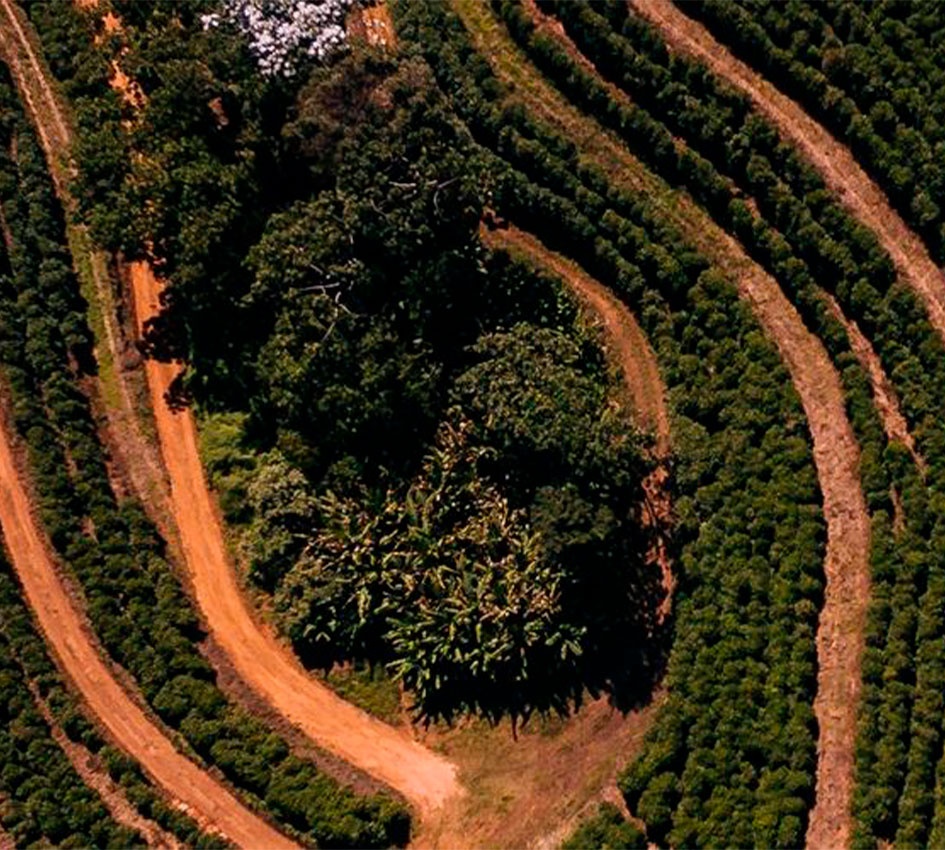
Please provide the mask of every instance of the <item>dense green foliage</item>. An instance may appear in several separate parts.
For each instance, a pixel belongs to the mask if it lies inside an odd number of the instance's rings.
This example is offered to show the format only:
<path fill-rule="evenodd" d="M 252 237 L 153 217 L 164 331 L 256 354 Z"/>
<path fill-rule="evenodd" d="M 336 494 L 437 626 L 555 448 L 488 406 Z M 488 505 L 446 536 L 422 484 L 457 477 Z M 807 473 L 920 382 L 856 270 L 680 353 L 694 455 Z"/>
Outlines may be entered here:
<path fill-rule="evenodd" d="M 675 134 L 695 147 L 738 187 L 757 202 L 757 216 L 753 222 L 731 202 L 729 221 L 716 214 L 776 276 L 841 366 L 851 417 L 863 451 L 861 471 L 873 516 L 873 605 L 870 617 L 858 762 L 857 811 L 862 827 L 858 840 L 869 846 L 878 837 L 911 843 L 927 840 L 933 819 L 933 788 L 937 785 L 927 747 L 930 740 L 941 740 L 939 646 L 942 625 L 936 612 L 941 556 L 934 542 L 939 513 L 941 437 L 942 345 L 930 328 L 913 294 L 893 282 L 892 264 L 871 235 L 862 229 L 828 196 L 819 177 L 759 117 L 750 113 L 744 100 L 713 81 L 696 62 L 669 55 L 651 27 L 628 15 L 624 3 L 607 6 L 612 32 L 604 18 L 585 7 L 557 3 L 552 5 L 582 50 L 638 103 L 651 107 Z M 887 446 L 871 409 L 864 378 L 848 349 L 842 329 L 826 315 L 813 280 L 821 280 L 872 339 L 900 395 L 931 472 L 923 482 L 902 447 Z M 893 534 L 891 524 L 895 495 L 900 528 Z"/>
<path fill-rule="evenodd" d="M 626 850 L 647 847 L 644 834 L 633 825 L 626 821 L 615 805 L 611 803 L 602 803 L 595 814 L 583 821 L 579 827 L 562 843 L 561 850 Z"/>
<path fill-rule="evenodd" d="M 0 91 L 4 103 L 0 165 L 0 200 L 10 239 L 0 291 L 0 362 L 12 395 L 14 427 L 25 438 L 37 487 L 42 518 L 55 547 L 82 585 L 91 620 L 105 649 L 135 678 L 146 701 L 169 726 L 179 730 L 200 757 L 215 765 L 258 806 L 262 806 L 306 836 L 328 846 L 386 846 L 407 839 L 406 809 L 386 797 L 360 798 L 291 753 L 286 742 L 225 697 L 216 686 L 214 670 L 196 646 L 204 638 L 192 608 L 164 555 L 161 541 L 140 507 L 129 499 L 119 504 L 112 489 L 89 403 L 79 387 L 79 379 L 93 367 L 83 305 L 69 265 L 61 217 L 38 144 L 15 108 L 9 84 Z"/>
<path fill-rule="evenodd" d="M 564 706 L 586 686 L 628 694 L 614 678 L 656 664 L 635 645 L 652 632 L 655 591 L 639 560 L 646 543 L 631 516 L 645 468 L 637 443 L 608 412 L 605 370 L 552 284 L 481 248 L 475 229 L 486 204 L 577 261 L 628 302 L 654 342 L 676 414 L 678 620 L 668 676 L 670 696 L 642 757 L 622 779 L 628 800 L 655 842 L 799 846 L 813 792 L 814 627 L 821 599 L 823 530 L 803 420 L 778 361 L 727 283 L 662 222 L 658 204 L 612 186 L 578 145 L 535 120 L 506 93 L 444 4 L 404 3 L 395 8 L 405 46 L 401 58 L 358 53 L 295 89 L 258 80 L 240 43 L 195 25 L 195 6 L 127 7 L 123 63 L 143 85 L 149 104 L 134 120 L 103 83 L 109 46 L 91 47 L 92 18 L 32 6 L 45 38 L 74 46 L 51 57 L 80 106 L 83 209 L 106 246 L 159 257 L 173 284 L 170 310 L 152 339 L 157 354 L 183 349 L 194 366 L 187 382 L 213 416 L 208 462 L 229 518 L 241 525 L 252 578 L 272 593 L 283 624 L 302 656 L 318 666 L 349 659 L 386 663 L 409 686 L 427 717 L 471 708 L 491 716 Z M 508 32 L 549 81 L 670 184 L 683 188 L 774 277 L 827 348 L 842 377 L 872 520 L 873 585 L 857 761 L 858 843 L 933 844 L 945 836 L 945 710 L 943 512 L 945 352 L 872 234 L 851 220 L 814 172 L 741 97 L 690 60 L 670 55 L 653 29 L 616 0 L 596 5 L 543 1 L 605 79 L 630 95 L 619 99 L 514 2 L 493 3 Z M 938 256 L 943 252 L 936 22 L 925 4 L 745 3 L 686 6 L 847 140 Z M 894 384 L 928 469 L 922 477 L 903 448 L 888 444 L 845 330 L 826 308 L 823 286 L 871 340 Z M 603 812 L 578 839 L 593 843 L 637 840 L 612 812 Z"/>
<path fill-rule="evenodd" d="M 580 160 L 572 144 L 532 121 L 520 108 L 496 103 L 502 92 L 485 63 L 475 56 L 458 21 L 436 4 L 399 6 L 402 35 L 422 45 L 442 84 L 477 136 L 530 175 L 512 174 L 495 192 L 497 208 L 535 229 L 541 237 L 582 261 L 635 308 L 660 358 L 676 413 L 679 583 L 676 636 L 668 673 L 669 697 L 648 747 L 625 786 L 652 839 L 686 847 L 695 843 L 793 845 L 802 843 L 806 811 L 813 791 L 813 745 L 814 629 L 821 591 L 822 530 L 807 440 L 792 391 L 771 377 L 783 374 L 777 358 L 729 286 L 688 251 L 683 240 L 659 221 L 659 213 L 643 196 L 630 197 L 603 181 L 591 164 Z M 653 272 L 644 277 L 637 262 Z"/>
<path fill-rule="evenodd" d="M 774 3 L 758 0 L 733 2 L 703 1 L 683 4 L 683 11 L 703 21 L 714 34 L 810 110 L 811 114 L 849 145 L 864 168 L 872 174 L 907 221 L 923 237 L 939 263 L 945 259 L 945 177 L 940 166 L 945 143 L 945 125 L 943 121 L 945 68 L 938 46 L 943 28 L 939 7 L 933 2 L 883 2 L 864 4 L 843 0 L 818 3 Z"/>
<path fill-rule="evenodd" d="M 646 691 L 650 675 L 643 647 L 659 600 L 657 569 L 643 560 L 647 537 L 638 527 L 640 482 L 648 467 L 625 413 L 612 407 L 609 372 L 559 286 L 482 247 L 477 230 L 492 178 L 422 59 L 357 52 L 336 66 L 317 70 L 298 91 L 259 82 L 233 34 L 202 31 L 190 6 L 137 8 L 124 20 L 122 66 L 141 83 L 148 102 L 132 117 L 107 90 L 82 100 L 105 42 L 78 65 L 63 62 L 84 128 L 79 189 L 97 238 L 111 248 L 158 256 L 171 282 L 169 310 L 151 338 L 157 356 L 185 347 L 192 363 L 189 386 L 206 406 L 243 412 L 233 445 L 210 471 L 237 490 L 223 495 L 231 519 L 243 521 L 252 577 L 272 592 L 284 626 L 302 656 L 314 665 L 352 658 L 385 663 L 410 689 L 421 715 L 449 717 L 469 708 L 492 717 L 561 708 L 590 691 Z M 366 538 L 364 559 L 335 557 L 358 534 Z M 530 368 L 530 395 L 500 376 Z M 49 10 L 37 8 L 36 19 L 43 31 L 55 32 Z M 105 180 L 110 150 L 128 162 Z M 456 496 L 456 505 L 441 502 L 441 488 Z M 205 106 L 216 97 L 226 120 Z"/>
<path fill-rule="evenodd" d="M 57 700 L 64 711 L 70 711 L 74 726 L 81 726 L 81 717 L 66 695 L 27 612 L 18 598 L 20 590 L 12 579 L 9 566 L 0 555 L 0 765 L 0 825 L 19 846 L 91 846 L 114 848 L 144 846 L 140 836 L 114 823 L 95 793 L 86 787 L 52 736 L 35 700 Z M 30 690 L 31 685 L 37 689 L 36 697 Z"/>

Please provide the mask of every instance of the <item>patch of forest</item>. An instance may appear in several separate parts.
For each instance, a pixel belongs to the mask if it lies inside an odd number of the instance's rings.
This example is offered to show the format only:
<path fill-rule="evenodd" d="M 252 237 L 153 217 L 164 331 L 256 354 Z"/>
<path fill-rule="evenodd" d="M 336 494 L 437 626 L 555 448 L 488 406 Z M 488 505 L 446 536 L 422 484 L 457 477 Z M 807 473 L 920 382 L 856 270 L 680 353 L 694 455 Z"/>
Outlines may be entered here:
<path fill-rule="evenodd" d="M 146 102 L 130 127 L 117 97 L 93 79 L 107 70 L 108 38 L 95 45 L 92 16 L 33 7 L 41 33 L 84 32 L 84 54 L 52 65 L 68 79 L 83 137 L 79 191 L 97 240 L 130 256 L 154 255 L 170 283 L 168 310 L 150 337 L 156 355 L 184 352 L 192 366 L 185 387 L 209 413 L 206 438 L 218 446 L 221 433 L 234 439 L 210 465 L 230 520 L 241 525 L 252 579 L 273 595 L 276 613 L 302 658 L 316 667 L 351 659 L 380 663 L 405 683 L 421 716 L 448 718 L 468 708 L 491 717 L 565 707 L 590 691 L 645 692 L 654 664 L 645 648 L 660 600 L 659 574 L 644 562 L 648 533 L 640 525 L 641 481 L 649 467 L 597 346 L 562 293 L 522 265 L 484 251 L 477 234 L 490 189 L 479 154 L 420 59 L 356 52 L 335 67 L 317 68 L 300 84 L 260 80 L 243 43 L 224 27 L 204 31 L 189 5 L 157 4 L 124 17 L 121 67 L 141 83 Z M 104 175 L 112 156 L 121 167 Z"/>

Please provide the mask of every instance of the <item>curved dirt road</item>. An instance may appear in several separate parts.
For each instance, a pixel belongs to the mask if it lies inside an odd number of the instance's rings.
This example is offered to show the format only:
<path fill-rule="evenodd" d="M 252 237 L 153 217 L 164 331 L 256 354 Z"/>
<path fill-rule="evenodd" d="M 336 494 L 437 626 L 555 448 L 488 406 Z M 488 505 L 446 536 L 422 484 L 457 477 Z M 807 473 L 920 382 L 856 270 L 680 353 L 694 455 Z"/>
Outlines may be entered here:
<path fill-rule="evenodd" d="M 921 240 L 892 208 L 885 195 L 856 161 L 849 149 L 806 113 L 803 108 L 734 56 L 712 36 L 706 28 L 686 15 L 669 0 L 628 0 L 630 6 L 660 29 L 669 45 L 702 61 L 716 74 L 750 97 L 760 112 L 776 125 L 783 136 L 795 144 L 819 171 L 825 182 L 854 216 L 874 233 L 906 284 L 917 293 L 925 305 L 931 322 L 945 341 L 945 276 L 933 261 Z"/>
<path fill-rule="evenodd" d="M 181 366 L 147 359 L 146 368 L 159 439 L 171 485 L 172 507 L 196 599 L 213 635 L 241 678 L 270 704 L 319 745 L 402 793 L 425 817 L 434 814 L 448 800 L 461 794 L 454 765 L 410 738 L 408 731 L 392 728 L 343 700 L 305 671 L 291 653 L 252 614 L 227 555 L 222 530 L 198 455 L 196 427 L 190 410 L 173 411 L 166 402 L 166 392 Z M 162 287 L 147 264 L 139 262 L 129 266 L 138 331 L 142 334 L 146 322 L 160 311 L 159 295 Z"/>
<path fill-rule="evenodd" d="M 846 843 L 852 795 L 856 712 L 861 686 L 860 672 L 869 593 L 870 523 L 859 476 L 859 449 L 846 413 L 842 383 L 822 343 L 807 328 L 772 276 L 750 259 L 739 244 L 683 193 L 673 191 L 632 156 L 617 138 L 578 110 L 538 74 L 485 7 L 474 0 L 452 0 L 476 46 L 517 98 L 534 114 L 568 136 L 578 139 L 586 158 L 617 185 L 658 199 L 667 220 L 698 250 L 737 284 L 741 296 L 750 304 L 763 329 L 776 344 L 804 408 L 812 435 L 814 460 L 823 498 L 823 512 L 827 527 L 825 598 L 817 631 L 818 685 L 814 708 L 819 727 L 817 793 L 818 841 L 809 846 L 834 847 Z M 562 32 L 532 11 L 537 24 L 576 57 L 581 54 Z M 820 812 L 835 815 L 825 821 Z"/>
<path fill-rule="evenodd" d="M 481 227 L 482 240 L 490 247 L 520 252 L 534 265 L 549 271 L 563 280 L 592 314 L 601 322 L 605 335 L 605 344 L 620 368 L 632 402 L 631 414 L 641 429 L 655 434 L 655 456 L 658 462 L 643 484 L 645 503 L 644 522 L 658 530 L 672 514 L 672 504 L 666 485 L 668 474 L 665 462 L 671 451 L 670 415 L 656 357 L 646 337 L 629 308 L 602 284 L 588 275 L 575 263 L 549 249 L 537 238 L 513 226 L 503 229 L 489 230 Z M 675 584 L 664 533 L 656 533 L 649 561 L 659 565 L 666 595 L 660 607 L 660 622 L 669 614 Z"/>
<path fill-rule="evenodd" d="M 48 643 L 64 670 L 110 737 L 145 769 L 146 773 L 172 798 L 178 800 L 203 827 L 220 834 L 238 846 L 248 848 L 292 848 L 296 845 L 244 806 L 226 787 L 179 753 L 160 730 L 118 684 L 83 628 L 83 621 L 59 579 L 56 568 L 30 510 L 27 495 L 15 465 L 6 423 L 0 427 L 0 525 L 13 565 Z"/>
<path fill-rule="evenodd" d="M 423 813 L 435 811 L 444 800 L 460 793 L 453 766 L 409 738 L 348 704 L 310 677 L 281 645 L 253 619 L 226 558 L 222 533 L 197 456 L 195 426 L 189 412 L 171 413 L 164 402 L 164 392 L 178 370 L 173 366 L 148 361 L 146 369 L 162 451 L 172 483 L 172 508 L 199 603 L 213 633 L 243 679 L 317 743 L 400 791 Z M 0 44 L 15 67 L 17 80 L 54 169 L 66 157 L 71 139 L 69 128 L 10 0 L 0 0 L 0 8 L 9 25 L 0 29 Z M 156 311 L 159 285 L 144 264 L 133 264 L 130 271 L 137 306 L 149 305 Z M 158 496 L 154 482 L 161 479 L 152 470 L 148 480 L 137 487 Z M 131 402 L 121 377 L 122 407 L 130 410 Z M 144 445 L 139 429 L 132 426 L 131 436 Z M 136 313 L 139 329 L 150 314 Z M 123 425 L 136 426 L 132 415 Z M 112 349 L 112 328 L 106 327 Z"/>
<path fill-rule="evenodd" d="M 854 217 L 871 230 L 892 259 L 900 277 L 924 302 L 930 322 L 945 341 L 945 278 L 921 241 L 891 207 L 882 191 L 858 164 L 850 151 L 804 111 L 802 107 L 729 52 L 700 24 L 687 16 L 669 0 L 627 0 L 631 7 L 658 27 L 671 47 L 701 60 L 713 72 L 750 97 L 757 109 L 777 126 L 782 135 L 795 144 L 817 169 L 826 183 Z M 843 756 L 845 779 L 820 759 L 815 804 L 810 814 L 807 843 L 811 848 L 848 846 L 851 834 L 852 774 L 854 738 L 846 741 L 849 752 Z M 868 366 L 879 410 L 893 411 L 893 418 L 885 417 L 899 431 L 901 441 L 907 446 L 921 469 L 922 463 L 892 395 L 893 405 L 885 404 L 876 390 L 889 382 L 883 372 Z M 856 354 L 861 360 L 871 352 L 876 366 L 880 365 L 867 342 L 857 330 L 849 335 Z"/>

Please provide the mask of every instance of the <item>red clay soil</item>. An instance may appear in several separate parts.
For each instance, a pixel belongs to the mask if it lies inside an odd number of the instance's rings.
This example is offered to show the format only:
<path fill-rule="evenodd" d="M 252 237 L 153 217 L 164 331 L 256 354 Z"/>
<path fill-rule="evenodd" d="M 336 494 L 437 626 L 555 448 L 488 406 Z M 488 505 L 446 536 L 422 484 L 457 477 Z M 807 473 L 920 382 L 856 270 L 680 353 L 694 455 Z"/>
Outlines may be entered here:
<path fill-rule="evenodd" d="M 148 847 L 158 850 L 183 850 L 183 846 L 174 836 L 163 829 L 155 822 L 141 815 L 129 801 L 125 792 L 108 774 L 85 746 L 69 739 L 55 719 L 50 709 L 35 686 L 30 686 L 37 708 L 50 728 L 52 737 L 63 751 L 76 772 L 87 786 L 97 793 L 111 816 L 118 824 L 133 829 L 143 837 Z"/>
<path fill-rule="evenodd" d="M 853 781 L 853 758 L 856 728 L 856 711 L 861 685 L 860 669 L 869 592 L 869 555 L 870 525 L 859 476 L 859 450 L 846 414 L 842 384 L 823 345 L 807 328 L 774 279 L 748 257 L 740 245 L 719 227 L 683 193 L 674 192 L 645 169 L 614 136 L 582 115 L 535 72 L 526 58 L 510 46 L 509 38 L 473 0 L 454 0 L 454 6 L 469 28 L 475 44 L 520 101 L 536 115 L 568 134 L 580 133 L 582 147 L 593 154 L 592 162 L 617 184 L 655 197 L 664 215 L 699 251 L 728 275 L 751 306 L 765 331 L 775 342 L 805 409 L 812 437 L 814 458 L 823 498 L 823 512 L 827 528 L 825 599 L 817 631 L 818 692 L 813 705 L 820 730 L 816 804 L 807 842 L 813 847 L 833 847 L 847 844 Z M 559 31 L 545 27 L 573 55 L 580 55 L 575 46 Z"/>
<path fill-rule="evenodd" d="M 714 39 L 705 27 L 688 17 L 669 0 L 629 0 L 631 7 L 657 25 L 670 45 L 703 61 L 712 71 L 749 96 L 759 111 L 776 125 L 784 137 L 792 141 L 817 168 L 828 186 L 857 219 L 872 231 L 892 259 L 899 274 L 924 302 L 931 322 L 945 340 L 945 276 L 930 257 L 923 243 L 892 208 L 883 192 L 857 163 L 850 150 L 807 114 L 803 108 L 730 53 Z"/>
<path fill-rule="evenodd" d="M 83 619 L 61 582 L 53 559 L 32 514 L 27 494 L 14 461 L 9 433 L 5 424 L 0 429 L 0 526 L 14 567 L 47 642 L 65 672 L 111 739 L 133 758 L 140 762 L 149 777 L 206 829 L 219 834 L 241 847 L 291 848 L 296 845 L 248 809 L 219 782 L 181 754 L 118 683 L 84 629 Z"/>
<path fill-rule="evenodd" d="M 391 727 L 339 698 L 331 689 L 317 681 L 254 615 L 240 587 L 226 551 L 221 524 L 198 456 L 196 424 L 189 409 L 171 410 L 165 396 L 181 365 L 147 360 L 146 370 L 162 453 L 171 483 L 172 507 L 196 599 L 214 637 L 240 677 L 280 713 L 296 725 L 317 744 L 402 793 L 424 818 L 433 815 L 446 801 L 461 794 L 454 765 L 412 739 L 408 730 Z M 129 266 L 136 318 L 141 333 L 147 321 L 159 312 L 161 285 L 147 264 L 138 262 Z"/>

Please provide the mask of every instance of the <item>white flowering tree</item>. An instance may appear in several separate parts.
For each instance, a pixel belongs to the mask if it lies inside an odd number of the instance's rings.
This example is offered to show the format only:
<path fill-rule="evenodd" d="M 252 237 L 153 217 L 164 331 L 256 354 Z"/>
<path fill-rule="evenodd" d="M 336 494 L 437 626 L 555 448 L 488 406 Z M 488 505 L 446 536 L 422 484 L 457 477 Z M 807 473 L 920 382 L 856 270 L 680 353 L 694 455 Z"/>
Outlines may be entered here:
<path fill-rule="evenodd" d="M 347 44 L 343 20 L 355 0 L 222 0 L 220 12 L 202 16 L 202 23 L 206 29 L 226 23 L 235 25 L 248 40 L 250 49 L 256 59 L 261 72 L 267 76 L 292 76 L 298 69 L 300 62 L 307 58 L 322 62 L 339 52 Z"/>

